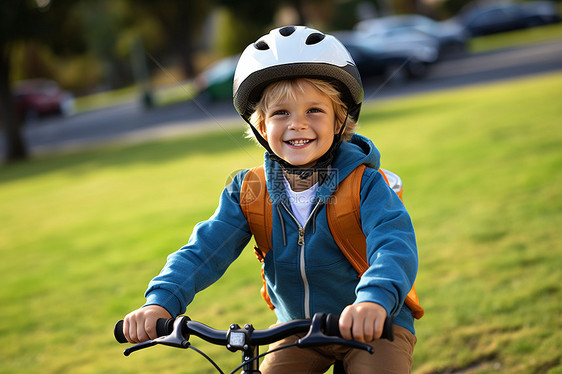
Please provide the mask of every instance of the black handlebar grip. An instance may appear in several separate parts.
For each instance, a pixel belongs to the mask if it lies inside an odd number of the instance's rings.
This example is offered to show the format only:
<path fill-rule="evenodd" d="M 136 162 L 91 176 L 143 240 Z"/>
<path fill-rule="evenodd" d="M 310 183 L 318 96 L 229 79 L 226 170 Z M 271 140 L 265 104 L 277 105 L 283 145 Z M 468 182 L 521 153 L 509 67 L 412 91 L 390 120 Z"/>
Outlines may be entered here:
<path fill-rule="evenodd" d="M 328 314 L 326 318 L 325 331 L 325 335 L 330 336 L 336 336 L 341 337 L 339 326 L 339 315 L 335 314 Z M 387 339 L 391 341 L 395 340 L 394 339 L 393 328 L 393 317 L 387 317 L 384 324 L 381 339 Z"/>
<path fill-rule="evenodd" d="M 161 318 L 157 320 L 156 328 L 157 336 L 159 337 L 168 335 L 172 333 L 174 327 L 174 323 L 175 319 L 173 318 L 168 319 L 162 318 Z"/>
<path fill-rule="evenodd" d="M 123 332 L 123 328 L 124 322 L 123 320 L 120 320 L 115 324 L 114 329 L 114 336 L 118 343 L 126 343 L 128 342 Z"/>
<path fill-rule="evenodd" d="M 325 335 L 330 336 L 334 336 L 341 337 L 341 333 L 339 327 L 339 319 L 340 315 L 334 314 L 328 314 L 326 318 L 325 333 Z"/>
<path fill-rule="evenodd" d="M 386 318 L 384 323 L 383 330 L 381 337 L 381 339 L 386 339 L 390 341 L 394 341 L 394 337 L 393 324 L 394 319 L 392 316 Z"/>
<path fill-rule="evenodd" d="M 168 335 L 173 331 L 174 318 L 168 319 L 161 318 L 157 320 L 156 329 L 158 337 Z M 123 330 L 124 322 L 123 320 L 119 320 L 114 327 L 114 336 L 116 340 L 120 343 L 126 343 L 128 342 L 124 334 Z"/>

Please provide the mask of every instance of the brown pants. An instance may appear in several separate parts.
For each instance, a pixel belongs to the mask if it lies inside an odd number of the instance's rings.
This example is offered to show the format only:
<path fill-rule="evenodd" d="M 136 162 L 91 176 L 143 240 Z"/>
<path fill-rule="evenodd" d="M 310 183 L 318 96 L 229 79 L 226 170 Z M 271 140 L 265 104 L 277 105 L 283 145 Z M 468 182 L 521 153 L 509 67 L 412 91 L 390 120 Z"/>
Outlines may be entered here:
<path fill-rule="evenodd" d="M 265 357 L 260 369 L 263 374 L 308 374 L 325 373 L 336 360 L 342 360 L 347 374 L 405 374 L 410 373 L 413 362 L 413 352 L 417 339 L 410 331 L 394 324 L 394 342 L 382 339 L 369 343 L 374 349 L 374 354 L 337 345 L 304 349 L 293 347 L 269 354 Z M 270 350 L 285 345 L 292 344 L 305 335 L 294 335 L 271 345 Z"/>

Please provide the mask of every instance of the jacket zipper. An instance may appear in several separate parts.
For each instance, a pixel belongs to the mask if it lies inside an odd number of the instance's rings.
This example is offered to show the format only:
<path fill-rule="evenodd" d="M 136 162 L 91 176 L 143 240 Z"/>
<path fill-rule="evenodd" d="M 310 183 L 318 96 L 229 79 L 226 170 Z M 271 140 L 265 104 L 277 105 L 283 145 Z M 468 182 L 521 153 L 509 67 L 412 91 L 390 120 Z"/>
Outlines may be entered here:
<path fill-rule="evenodd" d="M 297 243 L 300 249 L 299 258 L 299 270 L 304 287 L 304 306 L 305 318 L 311 318 L 310 307 L 310 289 L 308 281 L 306 274 L 305 253 L 305 241 L 304 239 L 305 229 L 310 219 L 313 215 L 320 204 L 319 202 L 316 203 L 305 223 L 303 228 L 299 222 L 285 204 L 282 201 L 281 204 L 297 225 L 299 233 Z"/>

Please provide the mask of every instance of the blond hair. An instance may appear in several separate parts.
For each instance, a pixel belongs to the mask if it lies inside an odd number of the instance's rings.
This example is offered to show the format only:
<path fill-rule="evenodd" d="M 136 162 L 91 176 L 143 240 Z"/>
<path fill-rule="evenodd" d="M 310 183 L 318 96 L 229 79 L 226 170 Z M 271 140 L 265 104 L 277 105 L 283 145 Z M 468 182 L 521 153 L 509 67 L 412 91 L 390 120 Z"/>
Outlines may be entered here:
<path fill-rule="evenodd" d="M 249 120 L 252 125 L 261 133 L 265 133 L 265 120 L 267 110 L 275 103 L 285 99 L 296 100 L 296 91 L 304 92 L 304 85 L 308 83 L 331 100 L 335 115 L 335 129 L 339 129 L 346 120 L 346 126 L 341 138 L 345 141 L 349 141 L 354 133 L 357 125 L 348 115 L 348 109 L 341 99 L 340 93 L 333 84 L 323 80 L 307 78 L 300 78 L 296 79 L 284 80 L 273 83 L 266 87 L 259 101 L 254 107 L 254 111 Z M 251 129 L 247 129 L 247 137 L 256 139 Z"/>

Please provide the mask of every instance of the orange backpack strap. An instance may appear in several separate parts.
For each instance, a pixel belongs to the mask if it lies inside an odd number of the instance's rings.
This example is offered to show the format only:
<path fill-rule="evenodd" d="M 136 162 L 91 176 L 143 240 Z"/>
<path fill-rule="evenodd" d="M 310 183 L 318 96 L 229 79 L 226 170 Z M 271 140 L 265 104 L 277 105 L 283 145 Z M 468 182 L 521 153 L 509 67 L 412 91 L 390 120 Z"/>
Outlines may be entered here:
<path fill-rule="evenodd" d="M 370 267 L 366 259 L 366 238 L 361 228 L 360 211 L 360 190 L 361 180 L 365 169 L 365 165 L 361 165 L 346 177 L 340 184 L 334 194 L 327 207 L 327 213 L 328 223 L 333 237 L 345 256 L 356 270 L 360 276 Z M 417 319 L 421 318 L 424 314 L 424 309 L 420 306 L 414 285 L 406 297 L 405 303 L 412 310 L 413 316 Z M 379 171 L 385 180 L 402 199 L 402 185 L 398 176 L 390 172 L 380 169 Z M 390 181 L 395 178 L 398 180 Z"/>
<path fill-rule="evenodd" d="M 360 188 L 362 176 L 366 166 L 362 164 L 346 177 L 340 184 L 327 205 L 327 210 L 328 224 L 333 237 L 336 243 L 351 264 L 358 272 L 360 277 L 367 270 L 369 266 L 366 260 L 366 241 L 364 233 L 362 232 L 359 212 L 360 210 Z"/>
<path fill-rule="evenodd" d="M 240 205 L 243 213 L 247 220 L 259 250 L 258 256 L 262 262 L 264 257 L 271 248 L 272 216 L 272 204 L 266 186 L 265 171 L 263 165 L 248 170 L 241 186 Z"/>
<path fill-rule="evenodd" d="M 261 165 L 248 171 L 241 185 L 240 204 L 243 213 L 247 220 L 257 245 L 254 247 L 254 251 L 259 260 L 263 263 L 267 253 L 272 247 L 271 243 L 272 221 L 272 204 L 266 186 L 266 181 L 264 167 Z M 264 299 L 271 310 L 275 309 L 268 294 L 263 267 L 261 270 L 262 283 L 261 294 Z"/>

